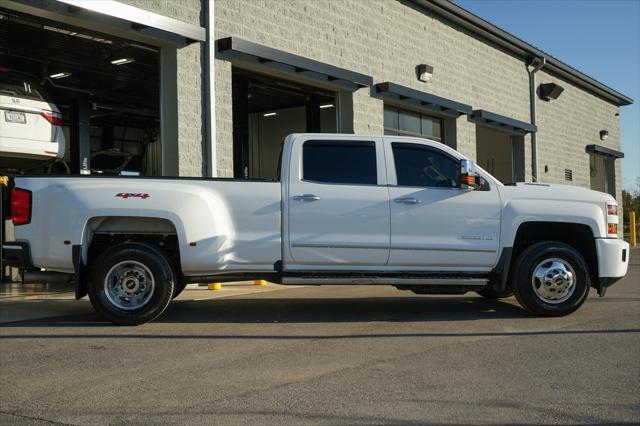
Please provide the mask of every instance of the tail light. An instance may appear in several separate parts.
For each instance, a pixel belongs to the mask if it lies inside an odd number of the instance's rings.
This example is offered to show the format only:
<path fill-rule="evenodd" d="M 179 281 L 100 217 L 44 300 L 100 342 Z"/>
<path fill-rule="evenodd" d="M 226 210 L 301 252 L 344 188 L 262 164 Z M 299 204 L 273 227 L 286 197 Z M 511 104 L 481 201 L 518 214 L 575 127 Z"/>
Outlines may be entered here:
<path fill-rule="evenodd" d="M 31 219 L 32 201 L 32 193 L 28 190 L 17 188 L 13 188 L 11 191 L 11 219 L 14 225 L 22 225 L 30 223 Z"/>
<path fill-rule="evenodd" d="M 62 119 L 62 115 L 60 113 L 51 111 L 41 111 L 40 114 L 43 117 L 54 126 L 61 126 L 63 123 Z"/>

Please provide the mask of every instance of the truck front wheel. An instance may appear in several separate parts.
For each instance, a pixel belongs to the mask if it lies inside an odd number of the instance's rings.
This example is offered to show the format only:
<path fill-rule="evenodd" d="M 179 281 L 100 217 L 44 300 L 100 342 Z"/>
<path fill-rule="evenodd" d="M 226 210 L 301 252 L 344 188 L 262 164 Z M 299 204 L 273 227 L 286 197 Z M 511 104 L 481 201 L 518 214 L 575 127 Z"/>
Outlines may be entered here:
<path fill-rule="evenodd" d="M 582 255 L 574 248 L 564 243 L 558 242 L 539 242 L 525 249 L 518 257 L 514 266 L 514 270 L 512 287 L 517 300 L 524 308 L 533 313 L 542 316 L 562 316 L 570 314 L 579 308 L 585 301 L 588 295 L 590 284 L 588 267 Z"/>
<path fill-rule="evenodd" d="M 94 308 L 105 318 L 118 325 L 139 325 L 155 319 L 165 310 L 172 298 L 176 284 L 176 274 L 166 256 L 158 249 L 152 245 L 140 243 L 126 243 L 110 248 L 98 256 L 90 269 L 89 280 L 89 297 Z"/>

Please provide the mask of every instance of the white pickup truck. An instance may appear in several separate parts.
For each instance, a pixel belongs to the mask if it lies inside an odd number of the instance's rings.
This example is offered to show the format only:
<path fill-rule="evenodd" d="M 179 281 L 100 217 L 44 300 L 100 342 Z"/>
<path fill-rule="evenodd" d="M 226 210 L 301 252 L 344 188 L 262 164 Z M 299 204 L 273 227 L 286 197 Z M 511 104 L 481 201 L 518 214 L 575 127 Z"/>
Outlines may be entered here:
<path fill-rule="evenodd" d="M 591 286 L 602 296 L 607 288 L 626 274 L 630 246 L 618 237 L 618 205 L 611 195 L 572 186 L 527 183 L 505 186 L 458 152 L 440 143 L 416 138 L 389 136 L 380 137 L 328 134 L 294 134 L 287 137 L 282 150 L 280 181 L 191 178 L 92 177 L 15 177 L 11 183 L 11 217 L 15 226 L 16 240 L 3 244 L 5 262 L 24 269 L 26 281 L 50 281 L 61 275 L 74 280 L 78 299 L 88 294 L 95 309 L 112 322 L 125 325 L 140 324 L 157 318 L 187 283 L 259 279 L 294 285 L 390 285 L 420 294 L 462 294 L 472 290 L 492 299 L 514 295 L 522 306 L 536 315 L 557 316 L 569 314 L 583 305 Z"/>

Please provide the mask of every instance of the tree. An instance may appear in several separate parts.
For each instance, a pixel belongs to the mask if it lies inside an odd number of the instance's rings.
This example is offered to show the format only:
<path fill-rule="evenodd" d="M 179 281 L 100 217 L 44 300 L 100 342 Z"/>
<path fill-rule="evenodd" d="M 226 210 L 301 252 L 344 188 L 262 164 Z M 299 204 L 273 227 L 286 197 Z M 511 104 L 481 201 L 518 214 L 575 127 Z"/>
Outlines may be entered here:
<path fill-rule="evenodd" d="M 630 192 L 623 190 L 622 193 L 623 213 L 624 215 L 623 220 L 624 224 L 629 222 L 629 211 L 635 211 L 636 215 L 636 221 L 637 223 L 640 219 L 640 177 L 637 178 L 636 188 Z"/>

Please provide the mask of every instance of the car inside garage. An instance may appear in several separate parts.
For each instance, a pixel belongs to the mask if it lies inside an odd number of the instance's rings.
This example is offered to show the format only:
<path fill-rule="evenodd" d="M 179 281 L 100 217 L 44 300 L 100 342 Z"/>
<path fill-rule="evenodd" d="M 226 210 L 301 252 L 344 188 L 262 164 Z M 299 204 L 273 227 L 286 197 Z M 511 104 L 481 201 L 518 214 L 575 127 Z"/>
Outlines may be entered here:
<path fill-rule="evenodd" d="M 155 176 L 161 174 L 160 121 L 160 55 L 158 47 L 76 27 L 15 11 L 0 8 L 0 106 L 0 168 L 8 174 L 31 173 L 51 173 Z M 49 142 L 41 152 L 21 152 L 34 142 L 36 126 L 40 130 L 38 142 Z M 39 114 L 29 114 L 36 100 L 45 105 Z M 58 149 L 55 144 L 65 145 Z"/>

